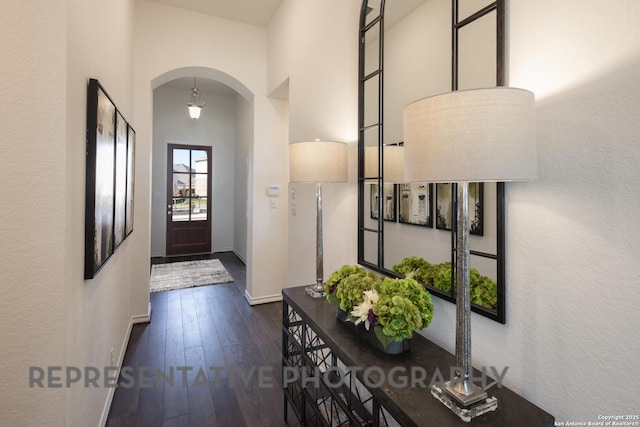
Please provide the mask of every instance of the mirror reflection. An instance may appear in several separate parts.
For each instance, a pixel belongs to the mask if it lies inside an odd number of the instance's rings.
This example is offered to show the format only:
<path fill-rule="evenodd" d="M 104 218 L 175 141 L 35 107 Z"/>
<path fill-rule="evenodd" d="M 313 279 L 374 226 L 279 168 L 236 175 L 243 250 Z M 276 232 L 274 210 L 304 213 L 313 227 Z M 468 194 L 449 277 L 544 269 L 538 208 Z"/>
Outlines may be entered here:
<path fill-rule="evenodd" d="M 403 137 L 402 120 L 404 107 L 415 100 L 452 90 L 494 86 L 502 80 L 498 66 L 498 8 L 496 2 L 481 0 L 363 0 L 363 11 L 370 11 L 361 20 L 361 107 L 360 140 L 361 160 L 360 174 L 359 263 L 391 276 L 411 276 L 425 284 L 433 294 L 455 303 L 455 238 L 454 234 L 456 193 L 454 184 L 413 183 L 403 182 L 402 173 L 398 174 L 392 169 L 399 167 L 393 155 L 402 152 Z M 471 294 L 474 310 L 504 323 L 504 298 L 503 235 L 500 226 L 502 219 L 502 184 L 475 183 L 470 186 L 470 212 L 472 216 L 471 244 Z M 452 28 L 453 14 L 457 15 L 458 29 Z"/>

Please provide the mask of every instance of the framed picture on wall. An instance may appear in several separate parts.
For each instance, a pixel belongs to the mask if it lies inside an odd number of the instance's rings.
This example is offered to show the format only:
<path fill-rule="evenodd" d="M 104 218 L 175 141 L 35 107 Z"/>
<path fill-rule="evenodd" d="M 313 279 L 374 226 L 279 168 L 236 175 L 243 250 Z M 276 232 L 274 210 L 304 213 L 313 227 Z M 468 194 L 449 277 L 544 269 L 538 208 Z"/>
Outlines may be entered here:
<path fill-rule="evenodd" d="M 125 233 L 127 237 L 133 231 L 134 197 L 135 167 L 135 152 L 136 134 L 131 125 L 127 125 L 127 152 L 126 195 L 125 218 Z"/>
<path fill-rule="evenodd" d="M 97 80 L 91 79 L 89 83 L 87 101 L 87 130 L 86 193 L 85 226 L 85 279 L 92 279 L 114 251 L 114 202 L 116 125 L 116 106 Z"/>
<path fill-rule="evenodd" d="M 435 216 L 437 229 L 446 230 L 452 230 L 453 224 L 453 184 L 449 183 L 436 183 L 436 211 Z"/>
<path fill-rule="evenodd" d="M 433 227 L 432 204 L 432 200 L 433 184 L 425 183 L 405 183 L 399 185 L 398 195 L 399 199 L 399 222 L 401 223 L 418 225 L 428 227 Z"/>
<path fill-rule="evenodd" d="M 396 222 L 396 206 L 397 184 L 385 183 L 383 186 L 383 220 Z M 378 201 L 379 195 L 378 184 L 370 184 L 370 214 L 372 219 L 378 219 Z"/>
<path fill-rule="evenodd" d="M 483 209 L 484 183 L 478 182 L 469 183 L 469 207 L 470 229 L 470 234 L 481 236 L 483 235 Z"/>
<path fill-rule="evenodd" d="M 114 227 L 114 248 L 118 247 L 126 237 L 125 230 L 125 212 L 126 206 L 127 174 L 127 139 L 128 125 L 119 111 L 116 111 L 116 129 L 115 158 L 115 204 Z"/>

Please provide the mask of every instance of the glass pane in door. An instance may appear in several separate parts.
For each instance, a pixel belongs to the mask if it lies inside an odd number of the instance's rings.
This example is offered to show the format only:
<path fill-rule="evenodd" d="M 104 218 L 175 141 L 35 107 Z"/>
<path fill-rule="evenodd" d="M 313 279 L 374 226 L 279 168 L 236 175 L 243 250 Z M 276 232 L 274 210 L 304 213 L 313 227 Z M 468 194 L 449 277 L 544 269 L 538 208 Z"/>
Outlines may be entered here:
<path fill-rule="evenodd" d="M 208 175 L 205 173 L 196 173 L 191 175 L 192 190 L 191 199 L 191 221 L 203 221 L 207 219 L 208 205 L 207 194 L 207 187 Z"/>
<path fill-rule="evenodd" d="M 186 149 L 173 149 L 173 172 L 184 172 L 188 171 L 190 163 L 190 150 Z"/>
<path fill-rule="evenodd" d="M 207 173 L 207 152 L 203 150 L 191 150 L 191 165 L 192 171 L 199 173 Z"/>
<path fill-rule="evenodd" d="M 191 159 L 190 150 L 186 149 L 172 149 L 172 198 L 171 217 L 173 222 L 185 221 L 189 221 L 189 212 L 191 188 L 191 183 L 190 181 L 192 169 L 190 165 Z"/>

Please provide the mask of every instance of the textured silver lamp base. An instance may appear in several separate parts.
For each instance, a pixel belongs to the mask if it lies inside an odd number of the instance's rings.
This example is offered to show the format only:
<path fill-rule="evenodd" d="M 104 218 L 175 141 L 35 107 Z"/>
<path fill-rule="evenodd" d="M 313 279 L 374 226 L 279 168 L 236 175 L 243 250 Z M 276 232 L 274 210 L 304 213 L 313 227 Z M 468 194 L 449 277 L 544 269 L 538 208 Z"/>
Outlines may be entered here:
<path fill-rule="evenodd" d="M 316 209 L 317 207 L 316 216 L 316 284 L 305 288 L 305 292 L 313 298 L 324 298 L 325 296 L 323 281 L 323 238 L 322 215 L 322 187 L 321 183 L 316 183 Z"/>
<path fill-rule="evenodd" d="M 325 293 L 324 288 L 321 284 L 319 287 L 316 283 L 316 285 L 311 285 L 305 288 L 305 292 L 309 295 L 314 298 L 323 298 L 325 297 Z"/>
<path fill-rule="evenodd" d="M 458 393 L 452 393 L 451 391 L 450 382 L 446 382 L 445 387 L 432 386 L 431 391 L 432 395 L 447 407 L 465 422 L 469 422 L 474 418 L 480 415 L 496 410 L 498 405 L 498 400 L 494 397 L 488 396 L 484 390 L 479 389 L 484 396 L 467 405 L 464 405 L 459 402 L 457 398 Z"/>
<path fill-rule="evenodd" d="M 458 182 L 456 245 L 456 281 L 457 285 L 456 294 L 456 366 L 460 367 L 455 379 L 445 383 L 444 387 L 432 386 L 432 395 L 450 409 L 464 421 L 469 422 L 473 418 L 490 411 L 495 411 L 497 407 L 497 398 L 488 396 L 482 388 L 478 387 L 470 380 L 472 368 L 471 361 L 471 323 L 470 272 L 469 259 L 470 255 L 469 242 L 469 190 L 469 182 Z"/>

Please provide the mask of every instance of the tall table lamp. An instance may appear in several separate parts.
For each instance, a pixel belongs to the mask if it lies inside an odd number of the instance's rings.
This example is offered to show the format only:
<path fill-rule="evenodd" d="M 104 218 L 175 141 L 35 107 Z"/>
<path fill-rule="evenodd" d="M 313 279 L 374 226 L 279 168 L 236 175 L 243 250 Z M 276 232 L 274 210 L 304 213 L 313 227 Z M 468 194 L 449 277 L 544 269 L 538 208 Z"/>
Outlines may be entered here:
<path fill-rule="evenodd" d="M 316 182 L 316 284 L 306 288 L 306 292 L 313 297 L 317 298 L 324 297 L 323 272 L 323 238 L 322 215 L 322 182 L 347 182 L 347 146 L 344 142 L 322 141 L 313 141 L 311 142 L 298 142 L 289 144 L 289 182 L 294 183 Z"/>
<path fill-rule="evenodd" d="M 495 182 L 536 179 L 535 101 L 533 93 L 522 89 L 495 87 L 483 89 L 456 91 L 421 99 L 407 106 L 404 111 L 405 177 L 407 181 L 419 181 L 449 183 L 457 183 L 456 274 L 456 375 L 442 387 L 432 387 L 432 394 L 459 416 L 467 421 L 474 417 L 497 408 L 497 398 L 488 396 L 485 390 L 473 384 L 471 358 L 469 236 L 469 182 Z"/>

